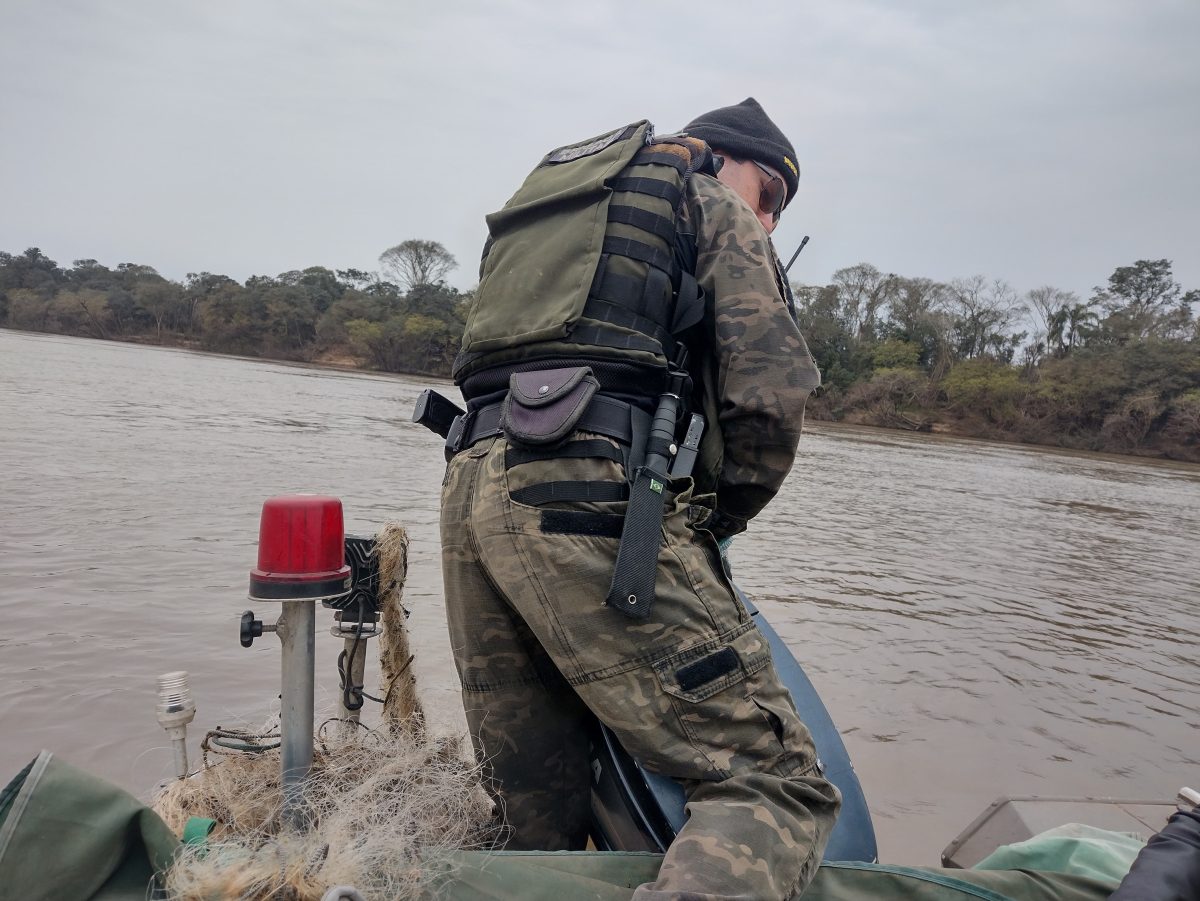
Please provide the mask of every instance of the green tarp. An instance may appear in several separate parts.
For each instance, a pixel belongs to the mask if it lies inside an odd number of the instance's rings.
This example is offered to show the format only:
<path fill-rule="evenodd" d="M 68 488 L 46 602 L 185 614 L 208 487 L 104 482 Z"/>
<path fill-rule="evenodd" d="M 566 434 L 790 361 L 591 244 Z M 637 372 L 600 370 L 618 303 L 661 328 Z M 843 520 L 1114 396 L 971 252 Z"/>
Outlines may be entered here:
<path fill-rule="evenodd" d="M 1001 846 L 973 867 L 978 870 L 1041 870 L 1089 876 L 1098 880 L 1118 884 L 1129 870 L 1135 857 L 1145 844 L 1145 840 L 1139 836 L 1073 823 L 1051 829 L 1029 839 Z"/>
<path fill-rule="evenodd" d="M 0 793 L 0 901 L 44 899 L 98 899 L 102 901 L 140 901 L 150 896 L 153 874 L 167 866 L 179 843 L 158 816 L 125 791 L 43 753 Z M 1070 871 L 1081 859 L 1069 836 L 1058 834 L 1043 855 L 1034 839 L 1022 844 L 1014 863 L 1031 869 L 952 870 L 851 863 L 824 864 L 804 897 L 805 901 L 961 901 L 972 898 L 993 901 L 1105 901 L 1137 852 L 1134 843 L 1110 842 L 1112 857 L 1099 863 L 1095 855 L 1103 837 L 1088 833 L 1086 876 Z M 459 852 L 454 876 L 440 885 L 437 897 L 454 901 L 577 901 L 624 901 L 636 885 L 654 878 L 661 859 L 660 855 L 631 853 Z M 1068 871 L 1051 873 L 1044 867 L 1056 864 Z"/>
<path fill-rule="evenodd" d="M 107 782 L 75 768 L 44 751 L 0 795 L 0 901 L 15 899 L 22 901 L 80 899 L 111 901 L 148 898 L 154 873 L 167 867 L 179 842 L 159 817 L 134 797 Z"/>
<path fill-rule="evenodd" d="M 965 901 L 984 898 L 988 901 L 1106 901 L 1118 882 L 1060 873 L 1015 871 L 986 871 L 907 867 L 847 862 L 823 864 L 809 889 L 803 894 L 804 901 L 897 901 L 904 898 L 919 901 Z M 636 885 L 654 879 L 662 856 L 651 854 L 584 852 L 568 853 L 508 852 L 493 854 L 473 852 L 459 854 L 460 867 L 446 890 L 446 898 L 463 901 L 627 901 Z"/>

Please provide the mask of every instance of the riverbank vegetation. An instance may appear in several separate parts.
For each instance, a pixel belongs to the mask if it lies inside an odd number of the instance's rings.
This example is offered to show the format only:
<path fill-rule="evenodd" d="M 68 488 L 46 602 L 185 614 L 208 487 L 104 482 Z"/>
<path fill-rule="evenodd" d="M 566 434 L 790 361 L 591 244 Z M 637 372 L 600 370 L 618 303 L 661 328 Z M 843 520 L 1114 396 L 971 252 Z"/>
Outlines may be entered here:
<path fill-rule="evenodd" d="M 977 277 L 946 282 L 884 273 L 866 263 L 837 271 L 828 285 L 795 288 L 800 324 L 823 375 L 824 386 L 809 407 L 817 418 L 1110 452 L 1145 454 L 1200 462 L 1200 325 L 1192 309 L 1200 300 L 1200 290 L 1185 292 L 1173 278 L 1171 261 L 1160 258 L 1119 267 L 1087 298 L 1047 285 L 1019 295 L 1005 282 Z"/>
<path fill-rule="evenodd" d="M 316 266 L 272 276 L 252 276 L 242 284 L 222 274 L 190 272 L 181 283 L 164 278 L 151 266 L 125 262 L 111 269 L 93 259 L 78 260 L 64 268 L 33 247 L 18 255 L 0 253 L 0 327 L 186 347 L 223 353 L 291 360 L 335 363 L 394 372 L 447 376 L 464 327 L 465 295 L 445 285 L 444 278 L 456 263 L 438 242 L 413 240 L 389 249 L 380 256 L 381 271 L 333 270 Z"/>
<path fill-rule="evenodd" d="M 1084 449 L 1151 455 L 1200 462 L 1200 324 L 1194 314 L 1200 290 L 1186 291 L 1173 277 L 1171 260 L 1140 260 L 1117 269 L 1087 297 L 1046 285 L 1020 295 L 1003 281 L 977 277 L 947 281 L 885 273 L 866 263 L 838 270 L 827 285 L 795 286 L 798 319 L 825 381 L 808 408 L 813 418 Z M 188 347 L 226 353 L 346 365 L 385 371 L 447 376 L 457 349 L 471 296 L 444 284 L 456 261 L 438 242 L 410 239 L 382 253 L 379 272 L 315 267 L 238 282 L 221 274 L 191 273 L 181 282 L 166 279 L 150 266 L 125 262 L 112 269 L 92 259 L 62 267 L 33 247 L 20 254 L 0 253 L 0 327 Z"/>

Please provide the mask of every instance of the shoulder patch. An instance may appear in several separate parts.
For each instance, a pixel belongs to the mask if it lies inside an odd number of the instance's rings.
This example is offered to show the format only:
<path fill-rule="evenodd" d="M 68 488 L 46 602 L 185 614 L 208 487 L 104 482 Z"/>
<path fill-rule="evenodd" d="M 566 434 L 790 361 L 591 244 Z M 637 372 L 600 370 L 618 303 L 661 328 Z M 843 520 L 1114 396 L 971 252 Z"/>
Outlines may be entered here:
<path fill-rule="evenodd" d="M 568 145 L 550 152 L 547 156 L 545 162 L 551 164 L 555 164 L 569 162 L 598 153 L 620 140 L 625 140 L 632 136 L 636 130 L 636 126 L 630 125 L 580 144 Z"/>

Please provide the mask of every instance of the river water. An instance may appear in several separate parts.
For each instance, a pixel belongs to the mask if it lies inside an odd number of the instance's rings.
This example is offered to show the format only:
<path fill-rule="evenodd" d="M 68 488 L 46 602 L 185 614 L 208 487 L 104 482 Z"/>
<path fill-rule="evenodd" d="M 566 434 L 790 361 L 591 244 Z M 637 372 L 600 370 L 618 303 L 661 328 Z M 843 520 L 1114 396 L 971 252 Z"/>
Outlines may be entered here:
<path fill-rule="evenodd" d="M 1027 794 L 1171 798 L 1182 784 L 1199 784 L 1200 467 L 818 424 L 808 427 L 796 467 L 779 496 L 732 547 L 733 574 L 801 660 L 844 736 L 873 812 L 884 861 L 932 865 L 942 847 L 996 796 Z M 408 421 L 416 395 L 431 382 L 0 330 L 0 754 L 1 784 L 44 747 L 143 796 L 173 769 L 172 754 L 154 716 L 156 674 L 188 669 L 200 712 L 190 734 L 192 755 L 206 727 L 262 722 L 278 692 L 279 647 L 272 635 L 243 650 L 236 637 L 264 498 L 280 493 L 323 492 L 343 498 L 348 531 L 369 534 L 390 517 L 404 522 L 413 538 L 406 598 L 423 696 L 440 728 L 464 728 L 444 623 L 437 541 L 437 501 L 443 465 L 438 438 Z M 326 633 L 326 611 L 318 611 L 318 706 L 335 704 L 337 640 Z M 271 622 L 276 612 L 258 603 L 255 613 Z"/>

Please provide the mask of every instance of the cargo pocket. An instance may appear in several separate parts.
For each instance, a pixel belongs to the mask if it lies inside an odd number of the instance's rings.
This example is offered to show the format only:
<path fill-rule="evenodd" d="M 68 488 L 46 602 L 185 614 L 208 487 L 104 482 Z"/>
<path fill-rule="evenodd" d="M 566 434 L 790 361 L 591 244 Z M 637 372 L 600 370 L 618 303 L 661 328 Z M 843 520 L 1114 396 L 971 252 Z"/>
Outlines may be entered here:
<path fill-rule="evenodd" d="M 673 708 L 692 747 L 709 761 L 713 771 L 709 778 L 722 779 L 742 770 L 765 770 L 774 766 L 784 751 L 779 734 L 766 709 L 754 701 L 760 674 L 771 677 L 771 657 L 767 642 L 752 623 L 747 623 L 724 639 L 711 641 L 665 658 L 654 664 L 655 673 L 664 692 L 671 697 Z"/>

